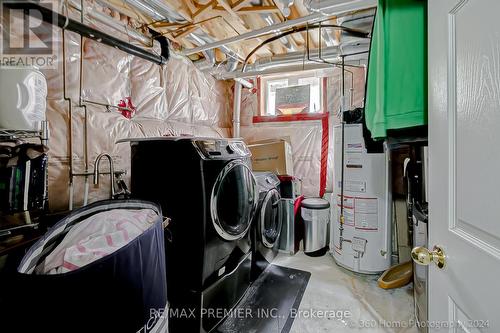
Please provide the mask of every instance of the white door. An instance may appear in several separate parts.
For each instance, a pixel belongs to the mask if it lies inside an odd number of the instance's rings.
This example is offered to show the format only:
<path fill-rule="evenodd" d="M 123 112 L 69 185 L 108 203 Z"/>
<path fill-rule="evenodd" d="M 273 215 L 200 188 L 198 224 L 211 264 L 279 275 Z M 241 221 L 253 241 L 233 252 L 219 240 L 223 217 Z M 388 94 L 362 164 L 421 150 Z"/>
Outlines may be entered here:
<path fill-rule="evenodd" d="M 454 332 L 500 332 L 500 0 L 429 0 L 428 4 L 429 126 L 429 246 L 441 245 L 446 255 L 446 264 L 443 270 L 431 263 L 429 267 L 429 319 L 431 325 L 458 323 L 456 327 L 439 331 Z M 439 330 L 430 328 L 431 333 Z"/>

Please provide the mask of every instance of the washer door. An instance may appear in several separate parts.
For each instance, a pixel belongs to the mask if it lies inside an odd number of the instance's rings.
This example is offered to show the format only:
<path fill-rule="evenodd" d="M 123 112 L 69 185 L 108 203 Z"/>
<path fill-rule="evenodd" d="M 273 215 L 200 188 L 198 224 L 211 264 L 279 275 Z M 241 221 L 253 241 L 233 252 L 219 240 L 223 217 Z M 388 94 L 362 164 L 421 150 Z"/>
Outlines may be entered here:
<path fill-rule="evenodd" d="M 280 203 L 281 198 L 279 192 L 275 189 L 271 189 L 273 190 L 268 191 L 262 203 L 260 214 L 259 225 L 259 232 L 261 236 L 262 242 L 266 247 L 271 248 L 275 245 L 278 240 L 281 231 L 282 223 L 282 209 Z"/>
<path fill-rule="evenodd" d="M 217 177 L 215 184 L 212 190 L 211 201 L 211 214 L 213 223 L 216 231 L 224 240 L 236 240 L 241 238 L 245 235 L 249 228 L 257 206 L 258 198 L 257 188 L 255 179 L 249 167 L 240 160 L 235 160 L 227 164 Z"/>

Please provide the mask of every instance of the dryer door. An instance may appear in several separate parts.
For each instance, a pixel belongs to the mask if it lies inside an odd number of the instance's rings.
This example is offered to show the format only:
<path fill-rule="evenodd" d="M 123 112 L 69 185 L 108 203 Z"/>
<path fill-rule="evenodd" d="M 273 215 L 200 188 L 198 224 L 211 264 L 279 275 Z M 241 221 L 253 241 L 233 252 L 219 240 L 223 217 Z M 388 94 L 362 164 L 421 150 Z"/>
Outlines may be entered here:
<path fill-rule="evenodd" d="M 228 163 L 218 176 L 212 189 L 211 202 L 211 214 L 213 223 L 216 231 L 224 240 L 236 240 L 241 238 L 247 233 L 256 210 L 258 199 L 258 193 L 255 179 L 249 167 L 242 161 L 235 160 Z"/>
<path fill-rule="evenodd" d="M 281 231 L 282 223 L 282 209 L 280 203 L 281 198 L 279 193 L 276 189 L 272 189 L 268 191 L 262 203 L 258 228 L 259 226 L 259 233 L 261 237 L 263 245 L 271 249 L 275 245 L 278 240 Z"/>

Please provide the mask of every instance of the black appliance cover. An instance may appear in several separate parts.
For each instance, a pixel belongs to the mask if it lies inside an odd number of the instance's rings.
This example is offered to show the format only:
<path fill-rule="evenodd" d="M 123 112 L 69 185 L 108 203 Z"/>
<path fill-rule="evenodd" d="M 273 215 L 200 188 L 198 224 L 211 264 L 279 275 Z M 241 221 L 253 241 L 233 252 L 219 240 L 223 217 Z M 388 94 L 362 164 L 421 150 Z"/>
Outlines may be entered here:
<path fill-rule="evenodd" d="M 166 321 L 166 273 L 163 226 L 161 208 L 155 204 L 137 200 L 110 201 L 97 202 L 74 211 L 55 225 L 38 241 L 29 249 L 18 268 L 18 272 L 7 279 L 10 283 L 2 310 L 2 325 L 6 332 L 148 332 L 158 321 Z M 79 269 L 67 273 L 51 275 L 39 275 L 31 274 L 34 268 L 64 237 L 71 227 L 92 215 L 112 209 L 152 209 L 159 215 L 154 224 L 142 234 L 115 252 Z"/>

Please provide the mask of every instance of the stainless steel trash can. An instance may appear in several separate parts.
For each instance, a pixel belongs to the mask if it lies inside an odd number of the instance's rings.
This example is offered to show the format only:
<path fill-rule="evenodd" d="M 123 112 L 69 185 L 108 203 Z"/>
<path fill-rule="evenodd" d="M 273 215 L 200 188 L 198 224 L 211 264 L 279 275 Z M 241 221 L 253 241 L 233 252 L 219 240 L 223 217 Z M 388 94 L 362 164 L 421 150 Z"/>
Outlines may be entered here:
<path fill-rule="evenodd" d="M 302 201 L 301 206 L 301 215 L 304 222 L 304 251 L 307 255 L 314 256 L 320 256 L 325 254 L 327 250 L 327 237 L 329 218 L 330 214 L 329 213 L 330 205 L 328 201 L 321 198 L 307 198 Z"/>

